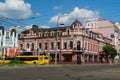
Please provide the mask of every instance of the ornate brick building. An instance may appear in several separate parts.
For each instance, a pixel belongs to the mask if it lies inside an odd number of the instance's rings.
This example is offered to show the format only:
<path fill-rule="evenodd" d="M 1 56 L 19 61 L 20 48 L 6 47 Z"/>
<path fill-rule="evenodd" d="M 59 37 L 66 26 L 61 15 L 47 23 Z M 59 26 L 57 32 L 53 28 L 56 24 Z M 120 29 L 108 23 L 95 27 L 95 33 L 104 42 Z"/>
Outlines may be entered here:
<path fill-rule="evenodd" d="M 102 47 L 107 44 L 107 45 L 111 45 L 112 41 L 112 40 L 103 36 L 102 34 L 93 32 L 86 28 L 77 20 L 76 20 L 69 26 L 64 26 L 64 24 L 62 24 L 58 27 L 52 28 L 39 28 L 38 26 L 34 25 L 33 25 L 31 29 L 26 30 L 22 32 L 21 33 L 19 39 L 19 48 L 21 51 L 24 50 L 37 52 L 40 48 L 42 52 L 39 54 L 50 54 L 50 61 L 54 61 L 55 59 L 55 54 L 57 54 L 57 59 L 58 63 L 76 63 L 80 64 L 82 61 L 89 62 L 99 62 L 102 56 Z"/>

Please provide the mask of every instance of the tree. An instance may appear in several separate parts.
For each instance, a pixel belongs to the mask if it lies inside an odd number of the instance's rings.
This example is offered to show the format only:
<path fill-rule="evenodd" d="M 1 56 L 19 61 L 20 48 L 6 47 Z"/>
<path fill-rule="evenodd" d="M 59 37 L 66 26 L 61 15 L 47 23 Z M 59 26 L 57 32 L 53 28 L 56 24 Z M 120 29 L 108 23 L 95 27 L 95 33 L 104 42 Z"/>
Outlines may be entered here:
<path fill-rule="evenodd" d="M 109 60 L 107 59 L 111 58 L 113 63 L 114 58 L 117 54 L 117 53 L 116 49 L 109 45 L 107 45 L 103 47 L 103 50 L 105 54 L 107 62 L 109 62 Z"/>

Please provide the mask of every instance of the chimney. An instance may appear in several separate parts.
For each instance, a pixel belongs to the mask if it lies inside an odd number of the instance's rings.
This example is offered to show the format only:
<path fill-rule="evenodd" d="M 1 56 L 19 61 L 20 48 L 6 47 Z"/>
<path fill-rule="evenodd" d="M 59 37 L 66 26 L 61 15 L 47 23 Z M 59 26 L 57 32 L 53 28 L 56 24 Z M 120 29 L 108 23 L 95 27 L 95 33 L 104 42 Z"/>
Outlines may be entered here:
<path fill-rule="evenodd" d="M 4 27 L 2 26 L 0 26 L 0 30 L 4 30 Z"/>
<path fill-rule="evenodd" d="M 62 23 L 61 22 L 60 27 L 64 27 L 64 24 Z"/>

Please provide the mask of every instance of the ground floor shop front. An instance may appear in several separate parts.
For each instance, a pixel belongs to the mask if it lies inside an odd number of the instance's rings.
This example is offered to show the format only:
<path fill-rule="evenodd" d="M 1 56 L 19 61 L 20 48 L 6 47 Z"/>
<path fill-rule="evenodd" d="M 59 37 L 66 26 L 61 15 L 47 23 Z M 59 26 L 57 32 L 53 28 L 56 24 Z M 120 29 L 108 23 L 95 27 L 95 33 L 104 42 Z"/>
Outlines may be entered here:
<path fill-rule="evenodd" d="M 84 53 L 84 54 L 81 52 L 74 52 L 70 53 L 72 52 L 66 53 L 62 52 L 58 54 L 54 53 L 50 53 L 49 55 L 50 63 L 53 64 L 54 64 L 56 58 L 57 62 L 57 63 L 62 64 L 78 64 L 87 63 L 85 64 L 92 63 L 106 63 L 106 60 L 104 55 L 98 54 L 93 54 L 95 53 L 91 54 L 93 53 Z M 58 58 L 55 57 L 56 55 L 57 57 Z"/>
<path fill-rule="evenodd" d="M 18 50 L 18 48 L 1 48 L 0 51 L 0 56 L 5 57 L 13 57 L 17 54 Z"/>

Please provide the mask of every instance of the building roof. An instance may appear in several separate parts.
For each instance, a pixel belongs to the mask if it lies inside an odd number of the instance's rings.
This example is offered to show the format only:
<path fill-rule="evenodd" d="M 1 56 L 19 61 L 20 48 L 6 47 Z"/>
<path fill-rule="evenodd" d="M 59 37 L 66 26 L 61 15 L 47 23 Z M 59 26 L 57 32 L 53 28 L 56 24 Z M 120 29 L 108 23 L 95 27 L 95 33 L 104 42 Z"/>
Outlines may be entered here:
<path fill-rule="evenodd" d="M 36 25 L 33 25 L 31 29 L 27 29 L 27 30 L 20 32 L 24 34 L 24 33 L 28 33 L 30 31 L 28 30 L 33 30 L 33 32 L 39 32 L 52 31 L 60 30 L 65 31 L 67 27 L 68 28 L 69 28 L 73 26 L 73 25 L 76 26 L 82 26 L 82 23 L 78 20 L 76 19 L 72 24 L 71 26 L 67 26 L 61 27 L 62 26 L 57 27 L 47 28 L 40 28 Z"/>
<path fill-rule="evenodd" d="M 82 23 L 78 20 L 77 19 L 72 23 L 71 27 L 72 25 L 76 26 L 78 25 L 82 26 Z"/>

